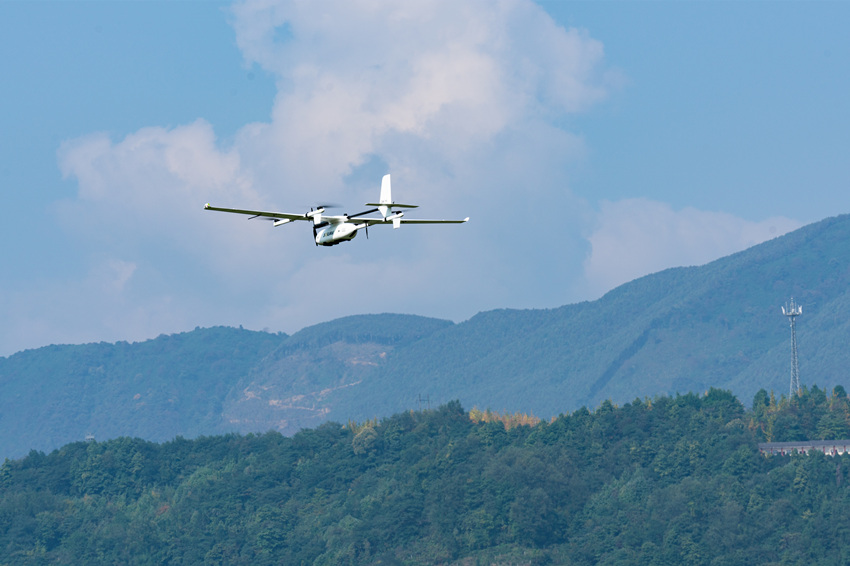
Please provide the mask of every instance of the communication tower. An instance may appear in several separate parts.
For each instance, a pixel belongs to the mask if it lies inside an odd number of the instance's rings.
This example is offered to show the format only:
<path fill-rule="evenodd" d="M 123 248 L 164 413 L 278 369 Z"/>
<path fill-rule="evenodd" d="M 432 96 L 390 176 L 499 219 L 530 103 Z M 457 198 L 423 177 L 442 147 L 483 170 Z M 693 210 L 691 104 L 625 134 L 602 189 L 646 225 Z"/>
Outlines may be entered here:
<path fill-rule="evenodd" d="M 795 320 L 797 316 L 801 315 L 802 309 L 801 305 L 796 305 L 792 296 L 790 304 L 787 308 L 783 305 L 782 310 L 783 314 L 787 316 L 790 321 L 792 340 L 792 356 L 791 371 L 790 396 L 792 396 L 800 391 L 801 388 L 799 378 L 799 374 L 797 348 Z"/>

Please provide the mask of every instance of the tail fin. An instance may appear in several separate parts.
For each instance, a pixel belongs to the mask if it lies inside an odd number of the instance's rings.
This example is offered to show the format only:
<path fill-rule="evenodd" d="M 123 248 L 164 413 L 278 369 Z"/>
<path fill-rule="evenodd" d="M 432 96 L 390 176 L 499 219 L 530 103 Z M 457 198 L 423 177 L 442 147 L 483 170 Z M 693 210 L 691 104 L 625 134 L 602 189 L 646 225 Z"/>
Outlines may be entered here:
<path fill-rule="evenodd" d="M 393 207 L 402 208 L 417 208 L 419 205 L 411 205 L 395 203 L 392 201 L 391 188 L 391 179 L 390 174 L 383 175 L 381 186 L 380 198 L 378 203 L 366 203 L 367 206 L 377 206 L 382 216 L 385 218 L 391 213 Z"/>
<path fill-rule="evenodd" d="M 391 209 L 392 202 L 391 191 L 391 179 L 390 174 L 385 174 L 382 179 L 379 203 L 379 211 L 385 219 Z"/>
<path fill-rule="evenodd" d="M 381 186 L 380 198 L 379 202 L 382 204 L 392 204 L 391 191 L 391 178 L 390 174 L 383 175 Z"/>

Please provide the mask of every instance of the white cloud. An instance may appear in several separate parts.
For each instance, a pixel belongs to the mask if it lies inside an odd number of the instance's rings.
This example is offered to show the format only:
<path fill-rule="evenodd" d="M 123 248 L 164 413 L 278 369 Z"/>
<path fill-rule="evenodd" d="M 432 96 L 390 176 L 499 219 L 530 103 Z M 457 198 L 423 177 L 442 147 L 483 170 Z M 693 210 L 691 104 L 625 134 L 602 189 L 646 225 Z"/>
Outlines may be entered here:
<path fill-rule="evenodd" d="M 402 3 L 365 0 L 326 2 L 243 2 L 232 7 L 232 23 L 246 62 L 259 65 L 276 77 L 279 90 L 267 123 L 245 124 L 226 148 L 216 138 L 213 125 L 202 120 L 172 128 L 148 126 L 117 141 L 98 133 L 65 142 L 58 155 L 62 174 L 80 185 L 76 197 L 57 204 L 57 213 L 69 234 L 89 250 L 102 293 L 83 292 L 84 283 L 64 282 L 89 309 L 83 323 L 70 315 L 44 336 L 63 341 L 131 339 L 208 324 L 237 324 L 290 332 L 310 324 L 356 312 L 405 312 L 460 319 L 485 309 L 509 306 L 551 306 L 567 299 L 564 276 L 580 258 L 582 204 L 568 192 L 565 164 L 582 156 L 583 140 L 556 125 L 565 114 L 581 111 L 605 97 L 611 81 L 603 66 L 603 45 L 581 30 L 559 28 L 539 6 L 523 0 L 459 4 L 440 0 Z M 377 197 L 379 175 L 367 188 L 347 177 L 372 158 L 390 166 L 396 198 L 424 205 L 420 216 L 473 216 L 469 225 L 372 231 L 372 239 L 319 250 L 312 245 L 309 227 L 297 225 L 272 229 L 267 222 L 202 211 L 203 203 L 278 210 L 301 209 L 325 200 L 356 206 Z M 564 242 L 538 240 L 540 202 L 558 211 L 568 227 Z"/>
<path fill-rule="evenodd" d="M 742 250 L 800 227 L 800 222 L 782 217 L 770 218 L 759 222 L 749 221 L 724 212 L 703 211 L 688 207 L 677 211 L 667 204 L 644 199 L 627 199 L 618 202 L 602 201 L 595 229 L 589 237 L 591 251 L 584 264 L 587 293 L 594 298 L 621 284 L 642 276 L 671 267 L 699 265 Z"/>
<path fill-rule="evenodd" d="M 65 177 L 75 177 L 79 186 L 78 199 L 90 205 L 104 204 L 120 213 L 134 213 L 138 216 L 181 214 L 180 206 L 207 195 L 218 196 L 229 194 L 245 199 L 257 199 L 250 187 L 250 180 L 241 168 L 238 152 L 234 150 L 223 151 L 218 148 L 212 126 L 202 119 L 191 124 L 174 128 L 148 127 L 129 135 L 117 143 L 113 143 L 106 134 L 95 134 L 65 142 L 59 150 L 60 169 Z"/>
<path fill-rule="evenodd" d="M 205 119 L 171 128 L 150 126 L 117 140 L 98 133 L 65 142 L 58 153 L 61 172 L 79 186 L 76 196 L 56 204 L 56 213 L 69 238 L 84 248 L 90 264 L 78 275 L 3 291 L 1 354 L 54 342 L 139 339 L 200 326 L 227 324 L 287 331 L 353 313 L 403 312 L 461 320 L 485 309 L 505 307 L 550 307 L 599 295 L 633 278 L 672 266 L 704 263 L 797 228 L 798 222 L 781 217 L 754 223 L 722 212 L 708 212 L 640 199 L 601 203 L 599 213 L 569 191 L 568 164 L 585 156 L 582 137 L 563 128 L 564 116 L 591 108 L 621 82 L 604 65 L 604 47 L 584 30 L 560 28 L 539 6 L 524 0 L 458 3 L 441 0 L 409 2 L 365 0 L 311 2 L 267 0 L 234 4 L 231 20 L 246 63 L 257 64 L 276 78 L 278 89 L 268 122 L 245 124 L 225 147 Z M 472 216 L 465 226 L 377 228 L 346 245 L 316 250 L 309 226 L 298 224 L 272 229 L 268 222 L 201 210 L 203 204 L 298 211 L 322 201 L 343 202 L 351 213 L 377 196 L 381 171 L 367 184 L 349 175 L 371 160 L 390 168 L 396 199 L 423 205 L 410 215 L 430 217 Z"/>
<path fill-rule="evenodd" d="M 100 288 L 103 292 L 112 293 L 120 293 L 124 290 L 137 268 L 136 264 L 118 259 L 112 259 L 101 266 L 100 273 L 97 273 L 97 280 L 100 284 L 93 287 Z"/>
<path fill-rule="evenodd" d="M 209 214 L 202 214 L 203 204 L 209 200 L 237 202 L 244 207 L 260 206 L 260 197 L 253 188 L 249 173 L 241 166 L 237 149 L 222 150 L 217 145 L 212 126 L 202 119 L 190 124 L 174 128 L 146 127 L 115 143 L 105 134 L 94 134 L 65 142 L 59 150 L 60 169 L 65 177 L 77 179 L 79 189 L 77 198 L 64 201 L 57 205 L 58 214 L 70 232 L 83 233 L 89 245 L 95 244 L 115 254 L 142 253 L 145 247 L 162 248 L 205 256 L 214 264 L 221 255 L 233 257 L 239 267 L 239 247 L 247 242 L 250 234 L 226 223 L 211 231 Z"/>
<path fill-rule="evenodd" d="M 0 333 L 1 355 L 8 355 L 20 350 L 56 343 L 79 343 L 109 340 L 140 340 L 152 337 L 164 332 L 173 332 L 186 329 L 187 315 L 192 309 L 186 301 L 176 301 L 167 293 L 151 296 L 144 292 L 145 281 L 138 278 L 138 267 L 135 263 L 112 257 L 102 257 L 94 261 L 79 279 L 58 277 L 48 280 L 30 281 L 24 289 L 2 289 L 0 307 L 4 320 Z"/>
<path fill-rule="evenodd" d="M 272 123 L 245 129 L 243 143 L 269 148 L 276 155 L 280 173 L 303 187 L 309 179 L 323 186 L 338 184 L 341 177 L 372 154 L 378 153 L 394 168 L 399 157 L 393 149 L 400 140 L 414 139 L 428 147 L 428 162 L 419 166 L 458 167 L 469 153 L 490 142 L 497 133 L 560 113 L 580 110 L 605 96 L 605 79 L 599 68 L 603 55 L 602 44 L 578 30 L 560 28 L 536 4 L 520 1 L 481 3 L 340 1 L 317 4 L 294 2 L 240 3 L 233 8 L 237 41 L 249 63 L 257 63 L 280 78 Z M 288 31 L 282 40 L 274 33 L 282 28 Z"/>

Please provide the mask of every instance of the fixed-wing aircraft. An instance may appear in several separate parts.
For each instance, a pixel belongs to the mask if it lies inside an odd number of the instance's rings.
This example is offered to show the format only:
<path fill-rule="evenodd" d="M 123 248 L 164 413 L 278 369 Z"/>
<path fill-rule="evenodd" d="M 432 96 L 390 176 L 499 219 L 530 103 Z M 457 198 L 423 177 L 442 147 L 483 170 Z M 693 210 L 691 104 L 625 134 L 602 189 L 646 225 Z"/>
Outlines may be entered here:
<path fill-rule="evenodd" d="M 402 224 L 454 224 L 467 222 L 469 217 L 462 220 L 444 220 L 410 219 L 404 218 L 404 213 L 396 208 L 417 208 L 417 205 L 401 204 L 392 202 L 390 175 L 386 174 L 382 179 L 379 202 L 365 204 L 374 208 L 352 215 L 324 215 L 327 205 L 318 207 L 302 214 L 259 211 L 214 207 L 207 203 L 203 209 L 208 210 L 249 215 L 251 219 L 260 217 L 273 221 L 275 227 L 295 221 L 312 221 L 314 238 L 317 246 L 331 246 L 354 239 L 360 229 L 365 229 L 368 238 L 368 226 L 392 224 L 395 230 Z M 365 216 L 379 211 L 381 217 L 371 217 Z"/>

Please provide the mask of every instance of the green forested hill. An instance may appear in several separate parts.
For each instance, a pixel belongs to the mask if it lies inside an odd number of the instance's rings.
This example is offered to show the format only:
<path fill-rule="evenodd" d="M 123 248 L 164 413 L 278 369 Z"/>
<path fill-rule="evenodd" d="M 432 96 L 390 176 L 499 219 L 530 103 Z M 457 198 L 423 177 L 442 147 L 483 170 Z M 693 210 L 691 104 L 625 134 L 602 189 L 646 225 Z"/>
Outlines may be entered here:
<path fill-rule="evenodd" d="M 331 420 L 363 420 L 459 399 L 464 406 L 530 412 L 545 418 L 610 399 L 620 403 L 636 398 L 721 387 L 749 400 L 760 387 L 780 394 L 788 390 L 790 371 L 790 331 L 779 307 L 793 296 L 805 308 L 798 322 L 801 381 L 830 389 L 837 384 L 847 385 L 850 357 L 850 216 L 833 217 L 704 266 L 672 269 L 631 281 L 595 301 L 549 309 L 488 311 L 459 324 L 417 316 L 386 314 L 348 317 L 307 328 L 291 336 L 225 328 L 202 329 L 140 343 L 51 346 L 0 358 L 0 456 L 21 456 L 31 449 L 49 450 L 92 433 L 99 439 L 130 435 L 161 442 L 175 436 L 277 430 L 287 434 Z"/>
<path fill-rule="evenodd" d="M 433 411 L 405 412 L 383 420 L 342 426 L 330 422 L 287 438 L 279 434 L 207 437 L 156 444 L 131 438 L 69 444 L 47 455 L 37 452 L 0 466 L 0 564 L 471 564 L 659 565 L 848 564 L 850 553 L 844 541 L 850 521 L 850 456 L 761 456 L 757 441 L 844 435 L 850 430 L 850 404 L 842 387 L 829 394 L 814 387 L 789 401 L 759 392 L 748 411 L 730 393 L 713 389 L 703 396 L 692 394 L 633 401 L 618 408 L 606 401 L 594 413 L 584 409 L 530 426 L 505 426 L 521 419 L 477 411 L 466 413 L 456 401 Z"/>
<path fill-rule="evenodd" d="M 331 412 L 334 391 L 359 384 L 394 349 L 453 323 L 421 317 L 386 314 L 350 317 L 308 328 L 291 336 L 220 327 L 166 336 L 139 343 L 98 344 L 54 346 L 21 352 L 0 360 L 0 458 L 22 456 L 31 449 L 48 450 L 93 434 L 98 440 L 130 435 L 156 441 L 207 434 L 276 430 L 289 434 L 325 421 Z M 338 412 L 331 417 L 346 420 Z"/>
<path fill-rule="evenodd" d="M 221 419 L 222 401 L 246 367 L 269 353 L 281 340 L 280 336 L 227 328 L 213 328 L 171 336 L 164 336 L 142 343 L 92 344 L 77 346 L 54 346 L 22 352 L 0 361 L 0 456 L 24 455 L 30 448 L 50 449 L 93 433 L 107 435 L 136 434 L 152 440 L 168 440 L 177 434 L 194 435 L 215 431 Z"/>
<path fill-rule="evenodd" d="M 457 397 L 465 404 L 512 410 L 531 410 L 545 416 L 610 399 L 622 402 L 638 396 L 705 390 L 711 386 L 729 388 L 746 399 L 762 388 L 787 393 L 790 379 L 790 329 L 779 308 L 792 297 L 805 308 L 797 326 L 802 381 L 830 387 L 850 379 L 850 227 L 850 215 L 831 218 L 703 266 L 671 269 L 624 284 L 596 301 L 545 310 L 487 312 L 424 339 L 395 354 L 369 384 L 359 416 L 369 415 L 367 403 L 386 401 L 381 414 L 410 407 L 410 399 L 421 393 L 442 401 Z M 394 398 L 376 394 L 387 389 L 397 392 Z"/>

